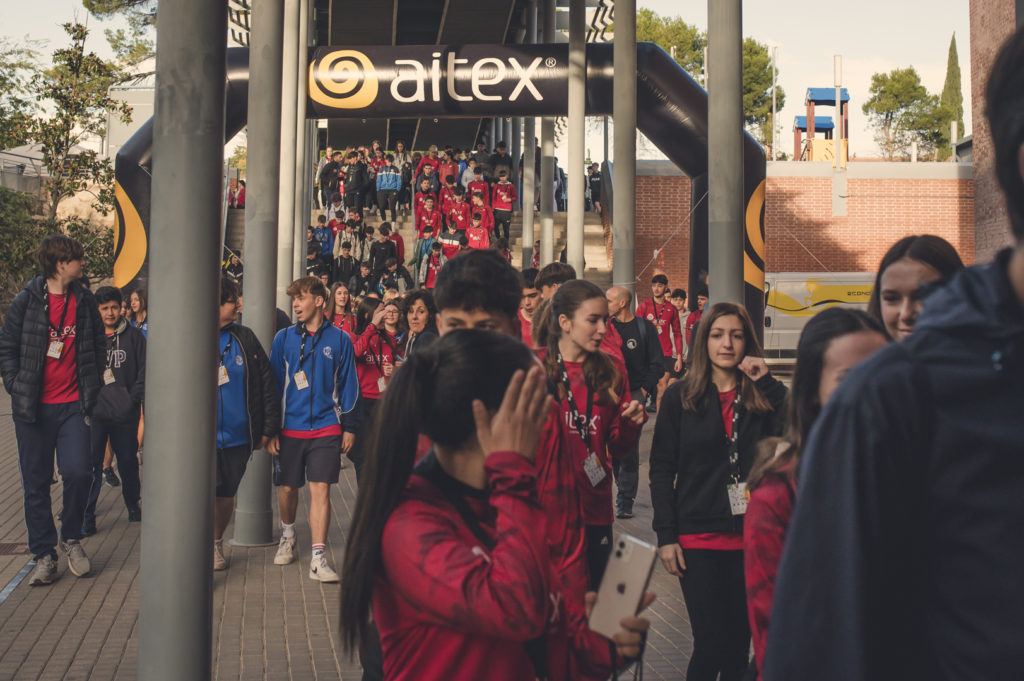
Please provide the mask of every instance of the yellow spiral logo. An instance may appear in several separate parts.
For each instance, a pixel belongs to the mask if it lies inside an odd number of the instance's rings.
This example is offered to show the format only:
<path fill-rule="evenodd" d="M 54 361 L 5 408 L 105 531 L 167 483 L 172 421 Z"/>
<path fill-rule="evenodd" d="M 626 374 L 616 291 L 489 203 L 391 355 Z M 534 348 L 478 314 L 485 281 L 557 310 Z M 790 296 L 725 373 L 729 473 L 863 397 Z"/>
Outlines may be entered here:
<path fill-rule="evenodd" d="M 379 88 L 378 79 L 374 65 L 365 54 L 354 50 L 336 50 L 316 59 L 310 64 L 308 88 L 311 97 L 315 102 L 331 108 L 346 109 L 359 109 L 367 107 L 376 99 Z"/>

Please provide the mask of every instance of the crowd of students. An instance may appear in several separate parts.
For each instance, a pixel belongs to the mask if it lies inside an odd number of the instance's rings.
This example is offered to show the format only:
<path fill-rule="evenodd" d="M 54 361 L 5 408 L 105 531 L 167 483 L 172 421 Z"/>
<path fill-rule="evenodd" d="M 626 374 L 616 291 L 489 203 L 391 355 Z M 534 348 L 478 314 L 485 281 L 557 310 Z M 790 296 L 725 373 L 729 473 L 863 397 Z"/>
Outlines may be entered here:
<path fill-rule="evenodd" d="M 1001 53 L 988 83 L 988 114 L 1016 244 L 988 264 L 966 269 L 951 244 L 936 236 L 910 236 L 893 245 L 881 261 L 868 311 L 833 308 L 810 319 L 801 335 L 791 389 L 771 376 L 747 310 L 697 292 L 692 303 L 660 273 L 651 279 L 651 298 L 637 304 L 628 288 L 602 290 L 560 262 L 519 272 L 496 249 L 470 249 L 412 276 L 402 273 L 396 245 L 382 224 L 367 260 L 346 267 L 350 282 L 306 275 L 288 288 L 295 320 L 278 331 L 268 351 L 238 319 L 242 290 L 230 276 L 221 280 L 213 570 L 229 567 L 223 542 L 240 480 L 254 448 L 272 453 L 282 529 L 274 564 L 297 560 L 298 489 L 309 484 L 310 579 L 341 584 L 341 637 L 348 651 L 359 651 L 368 679 L 603 679 L 641 658 L 650 622 L 642 612 L 626 612 L 610 641 L 586 624 L 614 542 L 613 517 L 630 518 L 636 496 L 639 440 L 653 398 L 657 416 L 650 452 L 652 525 L 662 566 L 679 579 L 694 638 L 686 679 L 1011 679 L 1024 664 L 1024 594 L 1016 582 L 1024 552 L 1021 406 L 1024 402 L 1024 151 L 1024 34 L 1021 30 Z M 138 434 L 144 399 L 146 295 L 82 284 L 83 247 L 67 236 L 49 236 L 37 251 L 41 272 L 15 299 L 0 329 L 0 372 L 12 402 L 35 586 L 56 580 L 58 545 L 78 577 L 92 569 L 80 539 L 92 532 L 107 443 L 118 463 L 129 520 L 140 519 Z M 327 559 L 331 485 L 339 481 L 343 455 L 354 463 L 359 489 L 340 576 Z M 49 506 L 54 454 L 62 476 L 64 505 L 59 536 Z M 503 191 L 500 170 L 491 201 Z"/>

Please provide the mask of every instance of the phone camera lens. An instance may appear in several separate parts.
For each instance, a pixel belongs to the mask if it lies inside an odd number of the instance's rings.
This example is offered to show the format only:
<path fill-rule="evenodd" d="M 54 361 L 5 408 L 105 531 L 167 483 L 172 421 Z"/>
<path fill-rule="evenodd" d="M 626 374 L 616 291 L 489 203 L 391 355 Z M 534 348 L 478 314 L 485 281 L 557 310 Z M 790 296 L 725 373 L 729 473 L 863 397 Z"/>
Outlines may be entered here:
<path fill-rule="evenodd" d="M 619 548 L 621 549 L 625 549 L 626 545 L 624 541 L 620 541 L 619 544 Z"/>
<path fill-rule="evenodd" d="M 621 558 L 622 556 L 622 551 L 616 551 L 616 558 Z"/>

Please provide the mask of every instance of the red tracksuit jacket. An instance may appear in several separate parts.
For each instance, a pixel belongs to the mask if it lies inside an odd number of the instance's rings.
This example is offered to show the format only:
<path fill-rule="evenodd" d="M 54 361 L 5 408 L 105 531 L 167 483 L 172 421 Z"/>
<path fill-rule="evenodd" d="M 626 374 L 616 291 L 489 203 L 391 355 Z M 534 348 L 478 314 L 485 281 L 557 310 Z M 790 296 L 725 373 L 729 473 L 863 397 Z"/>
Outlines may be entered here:
<path fill-rule="evenodd" d="M 369 323 L 363 333 L 355 337 L 353 344 L 355 363 L 362 397 L 375 400 L 381 398 L 379 381 L 382 377 L 386 383 L 390 379 L 383 374 L 383 365 L 388 364 L 395 365 L 395 357 L 391 347 L 387 342 L 383 342 L 378 333 L 378 328 Z M 397 348 L 399 344 L 394 336 L 390 336 L 393 345 Z"/>
<path fill-rule="evenodd" d="M 464 201 L 460 202 L 453 200 L 448 205 L 446 213 L 448 224 L 455 224 L 457 230 L 465 230 L 470 227 L 472 211 L 470 206 Z"/>
<path fill-rule="evenodd" d="M 481 227 L 477 228 L 470 227 L 466 232 L 466 235 L 469 241 L 469 247 L 473 249 L 486 249 L 490 247 L 489 235 L 487 231 Z"/>
<path fill-rule="evenodd" d="M 414 206 L 414 217 L 418 224 L 419 214 L 423 211 L 426 198 L 429 197 L 434 199 L 434 207 L 436 211 L 438 206 L 436 193 L 431 191 L 425 192 L 417 190 L 415 195 Z"/>
<path fill-rule="evenodd" d="M 675 308 L 667 299 L 660 306 L 651 298 L 644 301 L 637 307 L 636 315 L 652 322 L 658 328 L 658 337 L 665 357 L 681 356 L 682 348 L 682 332 L 678 312 Z"/>
<path fill-rule="evenodd" d="M 467 196 L 470 200 L 473 194 L 477 192 L 481 193 L 485 205 L 489 205 L 491 200 L 490 193 L 490 186 L 486 181 L 482 180 L 478 181 L 475 180 L 468 183 L 467 188 Z"/>
<path fill-rule="evenodd" d="M 423 239 L 423 229 L 426 225 L 430 225 L 433 230 L 433 234 L 436 236 L 440 234 L 442 230 L 442 220 L 441 213 L 436 209 L 428 212 L 423 208 L 417 217 L 416 224 L 417 238 Z"/>
<path fill-rule="evenodd" d="M 514 203 L 517 199 L 517 195 L 515 185 L 507 181 L 505 182 L 496 182 L 493 188 L 491 205 L 492 209 L 509 211 L 513 210 Z"/>

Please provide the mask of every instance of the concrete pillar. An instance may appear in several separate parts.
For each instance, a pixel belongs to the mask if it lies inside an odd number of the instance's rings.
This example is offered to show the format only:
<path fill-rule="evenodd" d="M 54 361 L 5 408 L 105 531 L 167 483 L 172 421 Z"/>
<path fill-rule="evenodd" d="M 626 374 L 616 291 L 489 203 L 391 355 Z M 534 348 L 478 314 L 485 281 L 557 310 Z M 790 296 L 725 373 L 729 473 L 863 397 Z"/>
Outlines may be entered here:
<path fill-rule="evenodd" d="M 616 15 L 613 60 L 615 76 L 613 83 L 614 148 L 612 225 L 613 229 L 613 283 L 635 292 L 635 197 L 636 175 L 636 76 L 637 72 L 636 29 L 636 0 L 616 0 Z"/>
<path fill-rule="evenodd" d="M 536 139 L 537 133 L 535 117 L 524 118 L 523 144 L 524 152 L 522 189 L 521 193 L 522 201 L 523 240 L 522 245 L 522 262 L 524 268 L 529 267 L 533 256 L 533 247 L 535 238 L 536 166 Z M 533 44 L 537 42 L 537 30 L 538 8 L 535 1 L 526 7 L 527 28 L 526 43 Z"/>
<path fill-rule="evenodd" d="M 586 56 L 586 5 L 585 0 L 570 0 L 570 18 L 568 116 L 568 166 L 565 170 L 567 174 L 567 262 L 575 268 L 579 277 L 584 278 L 584 222 L 585 200 L 585 174 L 583 168 L 585 158 Z"/>
<path fill-rule="evenodd" d="M 279 0 L 254 0 L 250 44 L 250 65 L 247 124 L 248 192 L 245 214 L 245 241 L 246 273 L 244 282 L 243 319 L 246 326 L 251 327 L 268 353 L 275 332 L 278 243 L 279 163 L 280 159 L 282 44 L 283 7 Z M 236 496 L 233 545 L 259 546 L 273 542 L 271 495 L 271 456 L 264 451 L 254 451 Z"/>
<path fill-rule="evenodd" d="M 541 266 L 546 265 L 554 260 L 554 217 L 553 213 L 554 195 L 553 187 L 554 177 L 554 133 L 555 123 L 554 118 L 546 117 L 541 120 L 541 151 L 542 155 L 540 188 L 541 236 Z M 550 44 L 555 42 L 555 19 L 556 9 L 555 0 L 543 0 L 543 42 Z"/>
<path fill-rule="evenodd" d="M 742 48 L 742 0 L 708 0 L 710 70 L 708 163 L 709 189 L 709 265 L 711 298 L 715 302 L 727 301 L 744 304 L 744 283 L 743 264 L 744 242 L 743 200 L 744 194 L 743 171 Z"/>
<path fill-rule="evenodd" d="M 283 42 L 281 82 L 281 141 L 279 153 L 279 169 L 280 177 L 278 223 L 278 258 L 277 303 L 283 310 L 290 310 L 291 301 L 285 292 L 293 280 L 296 236 L 295 231 L 297 227 L 294 222 L 295 202 L 296 129 L 298 88 L 297 74 L 299 53 L 299 0 L 280 0 L 284 6 Z"/>
<path fill-rule="evenodd" d="M 298 40 L 296 77 L 297 87 L 295 133 L 296 134 L 294 192 L 295 196 L 293 221 L 295 238 L 293 249 L 293 277 L 297 279 L 305 274 L 305 254 L 303 246 L 305 239 L 305 227 L 310 224 L 310 211 L 307 199 L 309 184 L 309 165 L 311 154 L 309 139 L 309 126 L 306 117 L 306 85 L 309 53 L 308 44 L 310 10 L 311 0 L 299 0 Z"/>
<path fill-rule="evenodd" d="M 521 201 L 522 197 L 522 181 L 519 174 L 520 168 L 520 157 L 522 153 L 522 127 L 523 119 L 519 117 L 515 117 L 511 119 L 511 139 L 509 142 L 509 152 L 512 159 L 513 168 L 511 180 L 516 185 L 517 195 Z M 522 210 L 520 202 L 519 209 Z"/>
<path fill-rule="evenodd" d="M 153 130 L 153 183 L 159 190 L 152 193 L 149 273 L 154 335 L 150 340 L 148 366 L 146 464 L 144 483 L 145 513 L 142 530 L 138 678 L 145 681 L 210 680 L 212 669 L 212 574 L 214 457 L 216 419 L 218 344 L 219 232 L 222 204 L 225 111 L 227 4 L 196 0 L 180 0 L 161 5 L 157 33 L 160 49 L 156 64 L 155 112 Z"/>

